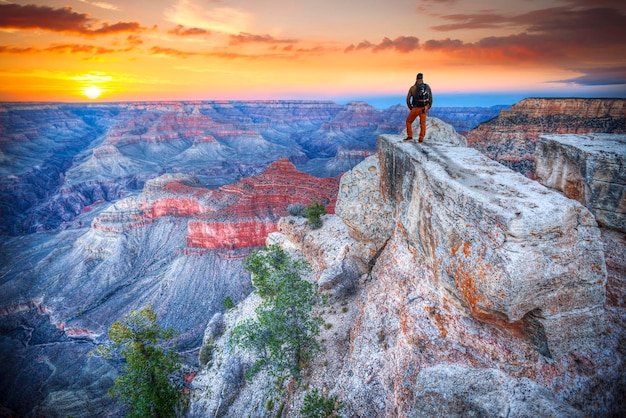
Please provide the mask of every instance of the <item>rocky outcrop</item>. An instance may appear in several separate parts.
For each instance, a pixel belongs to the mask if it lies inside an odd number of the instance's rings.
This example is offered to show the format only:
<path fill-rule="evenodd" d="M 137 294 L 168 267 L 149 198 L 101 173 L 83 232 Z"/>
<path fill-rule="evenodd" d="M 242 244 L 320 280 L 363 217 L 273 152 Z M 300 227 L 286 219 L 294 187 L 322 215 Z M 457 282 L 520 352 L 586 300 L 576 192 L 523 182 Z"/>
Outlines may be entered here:
<path fill-rule="evenodd" d="M 396 221 L 407 237 L 407 242 L 422 253 L 435 275 L 435 286 L 467 307 L 476 319 L 498 325 L 531 341 L 542 354 L 550 357 L 594 345 L 602 324 L 598 319 L 604 305 L 606 272 L 598 228 L 592 215 L 582 206 L 493 162 L 478 152 L 469 148 L 436 146 L 425 147 L 403 146 L 392 137 L 382 135 L 379 139 L 379 157 L 381 161 L 381 187 L 384 199 L 391 205 Z"/>
<path fill-rule="evenodd" d="M 540 137 L 537 144 L 536 161 L 538 181 L 585 205 L 593 214 L 602 227 L 602 239 L 607 269 L 607 305 L 621 308 L 626 307 L 626 241 L 624 234 L 626 230 L 626 155 L 626 136 L 614 134 L 599 134 L 573 135 L 545 135 Z"/>
<path fill-rule="evenodd" d="M 567 197 L 578 201 L 590 210 L 601 225 L 626 233 L 626 135 L 589 134 L 587 135 L 545 135 L 540 137 L 537 143 L 535 159 L 537 180 L 546 186 L 564 193 Z"/>
<path fill-rule="evenodd" d="M 313 267 L 310 278 L 329 294 L 329 304 L 320 311 L 325 323 L 320 337 L 327 349 L 307 369 L 304 386 L 320 388 L 324 393 L 339 397 L 345 406 L 342 415 L 375 417 L 392 416 L 606 416 L 623 414 L 626 367 L 620 345 L 626 333 L 622 309 L 605 306 L 606 268 L 600 230 L 590 212 L 579 203 L 507 169 L 471 149 L 438 142 L 439 130 L 432 128 L 424 144 L 403 143 L 400 136 L 380 136 L 377 156 L 369 157 L 342 177 L 335 215 L 323 216 L 323 228 L 310 231 L 302 221 L 287 217 L 267 240 L 307 259 Z M 224 316 L 225 332 L 214 340 L 214 365 L 197 376 L 190 416 L 240 416 L 265 404 L 264 375 L 243 387 L 226 378 L 231 358 L 248 365 L 251 359 L 228 348 L 229 329 L 251 316 L 258 299 L 250 297 Z M 296 416 L 305 392 L 290 387 L 288 416 Z"/>
<path fill-rule="evenodd" d="M 536 141 L 542 134 L 626 133 L 626 99 L 590 99 L 574 98 L 568 99 L 558 98 L 528 98 L 517 103 L 507 110 L 502 110 L 497 117 L 481 124 L 467 134 L 468 145 L 478 150 L 489 157 L 530 178 L 535 178 L 534 154 Z"/>

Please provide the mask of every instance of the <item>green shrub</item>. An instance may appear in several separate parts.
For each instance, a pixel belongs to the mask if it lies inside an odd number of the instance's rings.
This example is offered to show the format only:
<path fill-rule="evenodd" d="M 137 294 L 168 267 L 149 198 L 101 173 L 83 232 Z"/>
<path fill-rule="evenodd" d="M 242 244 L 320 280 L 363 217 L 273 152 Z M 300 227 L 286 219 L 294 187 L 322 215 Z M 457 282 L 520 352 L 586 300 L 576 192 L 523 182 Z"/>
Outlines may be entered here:
<path fill-rule="evenodd" d="M 228 295 L 223 301 L 222 305 L 224 309 L 229 310 L 233 308 L 235 306 L 232 300 Z"/>
<path fill-rule="evenodd" d="M 214 349 L 215 347 L 213 343 L 209 342 L 209 343 L 202 345 L 202 346 L 199 352 L 198 359 L 201 366 L 204 366 L 212 362 Z"/>
<path fill-rule="evenodd" d="M 303 406 L 300 412 L 303 418 L 322 418 L 339 417 L 338 413 L 343 407 L 343 403 L 336 397 L 331 397 L 329 398 L 318 392 L 320 391 L 316 388 L 305 395 Z"/>
<path fill-rule="evenodd" d="M 322 225 L 321 215 L 326 214 L 326 210 L 324 205 L 315 200 L 306 207 L 304 216 L 308 220 L 310 225 L 312 229 L 319 229 Z"/>

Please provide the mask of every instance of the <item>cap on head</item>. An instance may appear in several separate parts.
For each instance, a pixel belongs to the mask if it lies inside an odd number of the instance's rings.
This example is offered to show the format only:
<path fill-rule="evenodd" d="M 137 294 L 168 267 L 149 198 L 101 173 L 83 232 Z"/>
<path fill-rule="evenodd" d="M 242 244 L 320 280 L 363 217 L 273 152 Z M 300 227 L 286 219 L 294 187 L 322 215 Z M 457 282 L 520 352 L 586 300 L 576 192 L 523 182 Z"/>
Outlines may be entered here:
<path fill-rule="evenodd" d="M 419 79 L 423 79 L 423 75 L 422 73 L 418 73 L 416 78 Z"/>

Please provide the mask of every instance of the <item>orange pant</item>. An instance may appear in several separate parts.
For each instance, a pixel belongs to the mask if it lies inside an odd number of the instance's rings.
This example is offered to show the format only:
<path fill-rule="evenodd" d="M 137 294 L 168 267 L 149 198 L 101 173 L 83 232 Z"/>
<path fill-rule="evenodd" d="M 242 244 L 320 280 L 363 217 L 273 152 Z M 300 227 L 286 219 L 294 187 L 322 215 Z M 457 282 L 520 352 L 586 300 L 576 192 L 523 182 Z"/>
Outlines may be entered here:
<path fill-rule="evenodd" d="M 412 124 L 419 115 L 420 121 L 420 130 L 419 139 L 421 142 L 424 138 L 426 133 L 426 117 L 427 107 L 413 107 L 406 119 L 407 136 L 411 138 L 413 137 Z"/>

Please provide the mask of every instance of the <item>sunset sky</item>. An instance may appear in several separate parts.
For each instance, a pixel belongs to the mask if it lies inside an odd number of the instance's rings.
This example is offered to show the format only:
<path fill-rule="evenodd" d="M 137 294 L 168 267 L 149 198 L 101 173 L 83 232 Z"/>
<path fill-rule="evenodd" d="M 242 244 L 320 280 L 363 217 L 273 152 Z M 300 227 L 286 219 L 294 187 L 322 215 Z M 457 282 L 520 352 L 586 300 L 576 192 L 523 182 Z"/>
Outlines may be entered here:
<path fill-rule="evenodd" d="M 99 101 L 252 99 L 300 99 L 361 100 L 402 102 L 418 71 L 431 86 L 436 104 L 451 104 L 453 97 L 484 105 L 479 98 L 497 94 L 501 101 L 533 96 L 626 97 L 626 0 L 265 0 L 0 0 L 0 101 Z"/>

